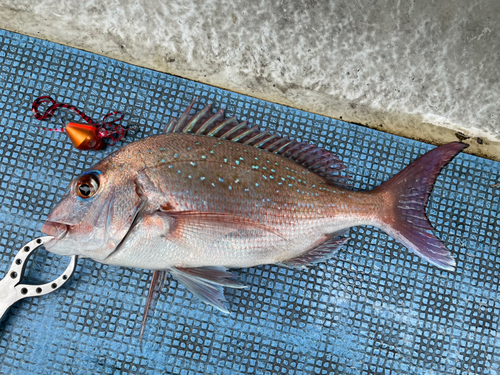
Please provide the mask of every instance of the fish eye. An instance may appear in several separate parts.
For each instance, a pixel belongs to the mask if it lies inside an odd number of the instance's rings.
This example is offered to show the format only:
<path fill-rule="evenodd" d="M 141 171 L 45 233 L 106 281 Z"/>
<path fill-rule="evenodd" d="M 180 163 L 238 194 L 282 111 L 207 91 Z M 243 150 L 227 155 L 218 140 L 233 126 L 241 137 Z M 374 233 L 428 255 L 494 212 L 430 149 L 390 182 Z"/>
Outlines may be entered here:
<path fill-rule="evenodd" d="M 84 199 L 91 198 L 96 194 L 98 190 L 100 185 L 98 175 L 93 173 L 89 173 L 82 176 L 77 179 L 75 186 L 75 190 L 78 196 Z"/>

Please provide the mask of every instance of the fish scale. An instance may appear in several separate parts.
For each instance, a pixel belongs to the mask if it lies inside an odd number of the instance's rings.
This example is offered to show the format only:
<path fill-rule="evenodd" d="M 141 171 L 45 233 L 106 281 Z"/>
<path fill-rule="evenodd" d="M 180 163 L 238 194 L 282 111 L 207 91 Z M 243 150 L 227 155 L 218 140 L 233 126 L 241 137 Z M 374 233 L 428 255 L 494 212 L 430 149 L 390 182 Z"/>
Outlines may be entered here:
<path fill-rule="evenodd" d="M 159 169 L 157 174 L 162 182 L 155 180 L 155 186 L 165 194 L 172 194 L 171 198 L 164 195 L 159 196 L 158 206 L 167 200 L 184 204 L 190 206 L 179 206 L 180 210 L 199 209 L 200 200 L 196 198 L 201 191 L 208 196 L 219 200 L 213 202 L 207 209 L 214 211 L 218 208 L 224 212 L 237 212 L 242 207 L 234 204 L 233 199 L 248 199 L 250 203 L 244 212 L 256 220 L 261 213 L 260 207 L 276 215 L 307 214 L 307 216 L 318 218 L 324 205 L 331 203 L 326 193 L 334 190 L 325 180 L 311 173 L 304 168 L 273 154 L 264 155 L 255 148 L 242 146 L 243 154 L 247 157 L 235 156 L 231 157 L 230 152 L 240 153 L 240 148 L 233 148 L 231 141 L 221 141 L 214 143 L 210 138 L 202 137 L 195 142 L 187 136 L 170 135 L 170 139 L 159 136 L 160 141 L 154 152 L 154 140 L 148 139 L 149 148 L 152 152 L 148 153 L 138 144 L 142 162 L 149 168 Z M 275 172 L 271 172 L 272 179 L 263 177 L 266 165 L 272 165 Z M 159 151 L 165 144 L 169 145 L 170 151 Z M 301 173 L 306 184 L 297 182 Z M 332 211 L 324 211 L 324 216 L 331 216 Z"/>
<path fill-rule="evenodd" d="M 126 146 L 101 161 L 72 182 L 68 192 L 49 215 L 41 231 L 56 237 L 45 246 L 56 254 L 85 256 L 106 264 L 171 272 L 173 276 L 204 301 L 224 311 L 223 287 L 241 287 L 225 269 L 275 263 L 301 268 L 331 258 L 346 241 L 345 233 L 351 226 L 372 225 L 381 228 L 424 259 L 444 269 L 453 270 L 455 260 L 441 241 L 431 233 L 432 228 L 425 217 L 425 206 L 436 178 L 442 168 L 467 145 L 457 142 L 433 149 L 388 181 L 371 191 L 354 191 L 349 187 L 348 178 L 343 172 L 345 166 L 338 157 L 319 147 L 259 130 L 233 118 L 225 120 L 220 111 L 212 115 L 209 106 L 191 117 L 192 103 L 178 120 L 174 119 L 165 127 L 167 133 L 146 138 Z"/>
<path fill-rule="evenodd" d="M 211 139 L 203 137 L 197 142 L 183 136 L 173 135 L 167 138 L 159 137 L 161 144 L 157 145 L 157 149 L 163 148 L 164 144 L 169 144 L 171 149 L 169 153 L 157 158 L 148 158 L 150 154 L 141 151 L 142 161 L 150 168 L 161 169 L 151 178 L 155 189 L 162 192 L 154 197 L 159 201 L 150 200 L 151 205 L 158 207 L 167 200 L 180 203 L 176 208 L 181 211 L 193 210 L 230 213 L 244 216 L 275 227 L 284 226 L 277 230 L 284 236 L 292 237 L 290 241 L 297 242 L 293 233 L 299 233 L 290 224 L 299 222 L 303 230 L 316 233 L 311 242 L 315 242 L 318 236 L 316 228 L 321 224 L 320 216 L 329 217 L 333 211 L 322 208 L 329 201 L 326 196 L 327 190 L 322 191 L 313 182 L 326 186 L 325 181 L 312 174 L 308 178 L 314 178 L 308 187 L 304 188 L 287 176 L 301 173 L 295 163 L 288 165 L 276 155 L 270 154 L 260 162 L 267 164 L 268 160 L 276 169 L 276 181 L 262 179 L 260 172 L 252 168 L 262 155 L 257 149 L 248 147 L 244 152 L 245 157 L 231 158 L 228 154 L 231 150 L 229 141 L 222 141 L 215 144 L 216 153 L 210 154 L 213 143 Z M 228 246 L 226 252 L 222 255 L 226 260 L 228 265 L 232 265 L 231 254 L 239 254 L 233 246 Z M 193 143 L 200 143 L 199 158 L 193 158 L 198 153 Z M 306 202 L 302 203 L 299 196 L 305 196 Z M 276 242 L 276 238 L 268 238 L 270 243 Z M 206 159 L 200 157 L 204 154 L 211 155 Z M 205 193 L 203 199 L 198 198 L 201 192 Z M 184 266 L 195 266 L 195 264 L 178 264 Z M 267 247 L 270 245 L 263 242 L 261 246 Z M 281 176 L 286 182 L 278 182 Z M 304 220 L 309 220 L 312 224 L 306 224 Z M 148 140 L 149 145 L 154 144 L 152 140 Z M 279 190 L 281 194 L 271 194 Z M 239 202 L 238 206 L 234 204 L 235 200 Z M 306 225 L 314 227 L 310 230 Z M 157 162 L 162 159 L 166 162 Z M 168 168 L 171 163 L 174 167 Z M 239 264 L 246 267 L 248 264 Z M 239 164 L 234 163 L 239 160 Z"/>

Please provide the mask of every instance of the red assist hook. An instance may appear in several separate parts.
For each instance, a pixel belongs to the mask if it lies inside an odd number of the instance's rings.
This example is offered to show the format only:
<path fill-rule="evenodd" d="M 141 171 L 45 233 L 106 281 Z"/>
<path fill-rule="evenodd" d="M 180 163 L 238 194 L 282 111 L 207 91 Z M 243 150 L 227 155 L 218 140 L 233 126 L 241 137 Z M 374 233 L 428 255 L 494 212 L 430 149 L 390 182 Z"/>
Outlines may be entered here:
<path fill-rule="evenodd" d="M 54 115 L 55 111 L 60 108 L 65 108 L 70 110 L 81 116 L 86 123 L 70 122 L 64 127 L 60 128 L 45 128 L 41 127 L 42 130 L 60 132 L 66 132 L 74 146 L 80 150 L 101 150 L 106 144 L 112 145 L 123 139 L 126 134 L 127 129 L 120 125 L 116 124 L 123 117 L 121 112 L 111 112 L 104 116 L 101 124 L 97 124 L 89 117 L 72 105 L 64 103 L 57 103 L 54 99 L 49 96 L 41 96 L 34 101 L 32 105 L 32 111 L 36 119 L 41 121 L 46 120 Z M 48 104 L 49 106 L 42 115 L 39 111 L 39 106 L 43 104 Z M 116 119 L 105 121 L 112 116 L 118 116 Z"/>

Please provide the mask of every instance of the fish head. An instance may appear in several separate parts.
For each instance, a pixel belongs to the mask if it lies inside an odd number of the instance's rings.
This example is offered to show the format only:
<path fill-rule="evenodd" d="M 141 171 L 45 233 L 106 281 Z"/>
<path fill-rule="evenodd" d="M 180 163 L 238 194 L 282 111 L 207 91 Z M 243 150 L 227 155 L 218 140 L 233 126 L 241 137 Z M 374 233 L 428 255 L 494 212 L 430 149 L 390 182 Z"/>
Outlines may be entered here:
<path fill-rule="evenodd" d="M 127 177 L 127 173 L 118 173 L 101 168 L 93 168 L 74 179 L 70 184 L 64 196 L 49 214 L 41 229 L 43 233 L 55 237 L 44 245 L 48 251 L 60 255 L 78 255 L 82 257 L 88 257 L 101 262 L 115 250 L 131 228 L 143 202 L 144 198 L 140 196 L 133 180 Z"/>

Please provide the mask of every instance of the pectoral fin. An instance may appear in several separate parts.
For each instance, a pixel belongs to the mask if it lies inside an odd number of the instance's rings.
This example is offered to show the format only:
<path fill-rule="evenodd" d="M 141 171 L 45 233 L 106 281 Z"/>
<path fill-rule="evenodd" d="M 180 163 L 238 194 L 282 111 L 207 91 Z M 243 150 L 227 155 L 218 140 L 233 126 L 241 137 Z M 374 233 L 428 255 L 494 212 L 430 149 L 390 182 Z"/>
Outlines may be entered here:
<path fill-rule="evenodd" d="M 165 220 L 169 222 L 169 233 L 167 237 L 170 241 L 174 241 L 181 246 L 190 248 L 198 246 L 203 243 L 209 245 L 210 243 L 231 235 L 237 235 L 243 231 L 256 231 L 272 233 L 278 237 L 283 238 L 274 228 L 257 222 L 253 220 L 230 214 L 201 212 L 197 211 L 185 211 L 179 212 L 161 211 L 156 214 L 162 216 Z"/>
<path fill-rule="evenodd" d="M 179 246 L 187 250 L 200 249 L 200 246 L 209 248 L 212 243 L 229 238 L 248 235 L 247 231 L 256 231 L 262 233 L 271 233 L 282 239 L 281 235 L 273 228 L 250 219 L 230 214 L 210 213 L 195 211 L 172 211 L 168 210 L 144 214 L 141 218 L 141 224 L 148 228 L 150 235 L 162 235 L 166 240 L 174 242 Z M 222 287 L 239 288 L 246 288 L 235 280 L 235 276 L 221 266 L 207 266 L 194 268 L 182 267 L 171 267 L 167 270 L 191 292 L 203 301 L 226 313 L 230 313 L 224 305 L 225 300 Z"/>
<path fill-rule="evenodd" d="M 240 288 L 246 288 L 246 286 L 240 284 L 235 280 L 235 275 L 226 271 L 225 267 L 212 267 L 185 268 L 177 267 L 169 269 L 173 277 L 177 279 L 181 283 L 190 291 L 204 302 L 211 305 L 225 313 L 229 313 L 224 304 L 225 300 L 223 292 L 223 287 Z"/>

